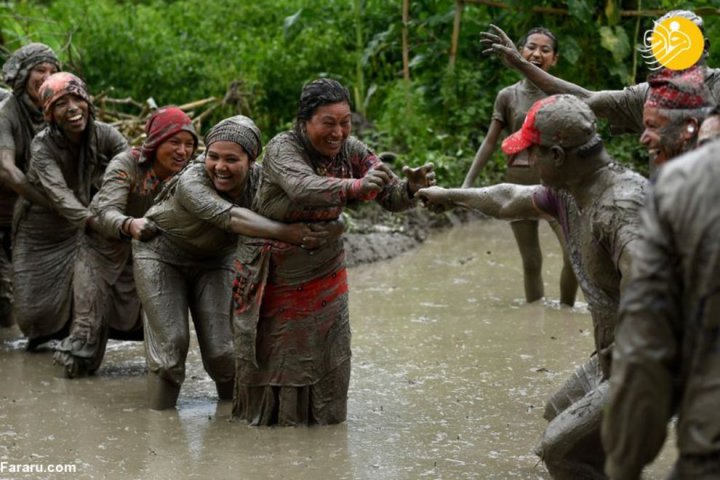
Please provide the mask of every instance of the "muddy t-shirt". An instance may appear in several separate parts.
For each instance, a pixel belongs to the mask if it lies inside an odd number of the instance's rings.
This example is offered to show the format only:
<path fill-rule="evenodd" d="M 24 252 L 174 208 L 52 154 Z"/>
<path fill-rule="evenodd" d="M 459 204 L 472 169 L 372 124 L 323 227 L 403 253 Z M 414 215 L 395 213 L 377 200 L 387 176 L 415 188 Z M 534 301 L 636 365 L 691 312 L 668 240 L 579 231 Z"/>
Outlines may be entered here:
<path fill-rule="evenodd" d="M 249 170 L 242 197 L 234 203 L 227 197 L 217 191 L 206 171 L 203 160 L 194 162 L 183 172 L 174 178 L 159 196 L 158 203 L 148 210 L 145 217 L 157 224 L 162 232 L 162 239 L 159 243 L 168 243 L 182 251 L 181 257 L 193 259 L 224 256 L 233 253 L 238 236 L 230 231 L 231 209 L 236 206 L 250 208 L 257 189 L 262 169 L 259 164 L 253 163 Z M 155 241 L 146 245 L 151 248 Z"/>
<path fill-rule="evenodd" d="M 12 150 L 16 166 L 25 174 L 30 158 L 30 146 L 33 138 L 45 125 L 40 111 L 23 98 L 11 95 L 0 102 L 0 150 Z M 8 187 L 0 185 L 0 225 L 6 226 L 11 225 L 14 205 L 18 195 Z"/>
<path fill-rule="evenodd" d="M 531 82 L 527 80 L 522 80 L 514 84 L 501 90 L 498 94 L 495 101 L 492 117 L 492 119 L 500 121 L 503 125 L 506 133 L 511 134 L 517 131 L 521 128 L 528 111 L 535 102 L 548 96 L 539 89 Z M 508 156 L 508 166 L 529 166 L 528 150 L 524 150 L 516 155 Z"/>
<path fill-rule="evenodd" d="M 620 296 L 621 275 L 618 264 L 628 243 L 639 238 L 639 211 L 644 202 L 647 189 L 647 179 L 623 167 L 611 164 L 593 187 L 591 197 L 595 199 L 581 212 L 572 195 L 565 190 L 543 187 L 534 194 L 533 200 L 537 208 L 560 222 L 573 269 L 587 301 L 593 317 L 596 348 L 599 352 L 613 343 Z"/>
<path fill-rule="evenodd" d="M 595 92 L 588 103 L 597 116 L 608 120 L 613 134 L 620 134 L 629 133 L 640 134 L 644 131 L 643 122 L 643 114 L 644 104 L 650 87 L 647 81 L 639 84 L 619 90 Z M 710 103 L 715 106 L 720 100 L 720 69 L 705 68 L 705 84 L 710 96 Z"/>

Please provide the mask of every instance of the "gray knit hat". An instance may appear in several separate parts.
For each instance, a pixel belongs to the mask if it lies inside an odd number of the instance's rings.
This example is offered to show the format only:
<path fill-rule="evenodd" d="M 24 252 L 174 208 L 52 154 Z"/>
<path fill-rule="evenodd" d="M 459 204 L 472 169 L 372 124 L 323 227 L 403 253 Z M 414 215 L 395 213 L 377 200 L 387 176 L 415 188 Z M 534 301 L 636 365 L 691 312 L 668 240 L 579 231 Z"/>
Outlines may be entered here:
<path fill-rule="evenodd" d="M 29 74 L 32 68 L 37 65 L 45 62 L 53 64 L 59 69 L 60 63 L 56 55 L 52 49 L 46 45 L 41 43 L 30 43 L 18 49 L 10 56 L 2 67 L 4 80 L 6 84 L 12 87 L 15 94 L 18 95 L 24 91 Z"/>
<path fill-rule="evenodd" d="M 229 141 L 240 145 L 246 152 L 252 162 L 258 157 L 262 149 L 261 131 L 250 118 L 242 115 L 238 115 L 223 120 L 214 126 L 205 136 L 205 144 L 207 149 L 213 143 L 217 141 Z"/>

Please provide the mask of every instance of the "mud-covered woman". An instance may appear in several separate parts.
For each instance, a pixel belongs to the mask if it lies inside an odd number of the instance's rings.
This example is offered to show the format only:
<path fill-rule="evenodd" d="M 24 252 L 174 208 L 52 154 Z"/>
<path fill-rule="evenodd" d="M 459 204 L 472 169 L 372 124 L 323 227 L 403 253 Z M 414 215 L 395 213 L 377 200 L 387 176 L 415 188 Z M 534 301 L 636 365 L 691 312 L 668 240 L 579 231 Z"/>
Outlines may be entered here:
<path fill-rule="evenodd" d="M 479 174 L 491 158 L 503 131 L 511 133 L 520 129 L 531 105 L 547 96 L 530 81 L 524 79 L 499 91 L 495 101 L 491 122 L 485 137 L 476 155 L 463 183 L 463 188 L 471 187 Z M 542 276 L 543 257 L 539 240 L 539 220 L 518 220 L 510 223 L 522 260 L 525 297 L 528 303 L 541 299 L 544 295 L 544 284 Z M 520 54 L 523 58 L 546 71 L 556 64 L 559 54 L 558 41 L 553 33 L 541 26 L 529 30 L 519 43 Z M 507 170 L 503 182 L 524 185 L 536 185 L 540 183 L 539 175 L 530 165 L 527 150 L 507 157 Z M 578 286 L 568 256 L 563 246 L 564 259 L 560 282 L 560 302 L 565 305 L 574 306 Z M 554 221 L 549 221 L 561 244 L 563 242 L 559 224 Z"/>
<path fill-rule="evenodd" d="M 12 312 L 11 249 L 11 230 L 14 207 L 19 194 L 33 201 L 44 202 L 43 198 L 27 181 L 25 175 L 30 159 L 30 145 L 34 136 L 46 126 L 43 116 L 39 90 L 45 79 L 59 70 L 59 61 L 52 49 L 41 43 L 30 43 L 15 51 L 3 65 L 3 76 L 5 83 L 12 87 L 12 94 L 4 102 L 0 103 L 0 234 L 1 238 L 0 257 L 0 326 L 9 326 L 13 323 Z"/>
<path fill-rule="evenodd" d="M 236 276 L 233 291 L 233 322 L 237 355 L 236 391 L 232 414 L 254 425 L 334 424 L 346 420 L 348 386 L 350 377 L 351 336 L 348 311 L 348 287 L 342 239 L 338 238 L 312 252 L 293 246 L 241 237 L 236 256 Z M 431 165 L 412 170 L 405 168 L 408 180 L 402 181 L 365 145 L 351 135 L 351 111 L 348 91 L 335 80 L 321 79 L 306 84 L 302 91 L 294 129 L 278 135 L 268 144 L 263 161 L 263 178 L 256 202 L 256 212 L 275 220 L 313 222 L 337 219 L 349 201 L 374 199 L 387 209 L 397 211 L 413 207 L 415 190 L 435 180 Z"/>
<path fill-rule="evenodd" d="M 145 131 L 146 136 L 142 146 L 120 154 L 112 159 L 105 173 L 102 185 L 89 207 L 97 217 L 98 231 L 87 231 L 80 246 L 74 274 L 74 315 L 69 336 L 61 342 L 55 355 L 55 362 L 62 366 L 66 376 L 71 378 L 94 372 L 101 366 L 108 338 L 142 340 L 141 302 L 136 291 L 132 268 L 131 239 L 146 240 L 152 238 L 157 231 L 153 223 L 144 218 L 154 199 L 170 178 L 187 166 L 198 145 L 198 139 L 190 118 L 179 108 L 170 106 L 157 109 L 146 122 Z"/>
<path fill-rule="evenodd" d="M 148 371 L 148 404 L 151 409 L 160 410 L 175 407 L 185 375 L 185 363 L 190 341 L 188 308 L 192 317 L 205 369 L 216 384 L 219 399 L 230 399 L 233 393 L 234 377 L 233 339 L 231 331 L 231 311 L 233 272 L 232 262 L 238 234 L 271 238 L 284 242 L 311 247 L 325 241 L 329 233 L 327 229 L 314 230 L 303 223 L 285 224 L 267 219 L 249 210 L 258 187 L 261 168 L 255 161 L 262 148 L 260 131 L 250 118 L 237 116 L 221 121 L 205 136 L 206 152 L 203 160 L 192 163 L 165 188 L 144 218 L 156 224 L 161 233 L 148 242 L 133 240 L 134 272 L 138 292 L 146 315 L 145 342 Z"/>
<path fill-rule="evenodd" d="M 110 125 L 94 120 L 93 106 L 84 82 L 73 74 L 62 72 L 47 77 L 40 89 L 44 117 L 48 125 L 33 140 L 31 146 L 31 160 L 26 177 L 29 184 L 42 192 L 48 199 L 50 206 L 45 206 L 21 197 L 17 210 L 13 265 L 14 283 L 14 312 L 19 327 L 28 338 L 27 348 L 31 351 L 51 338 L 61 338 L 67 335 L 73 304 L 72 286 L 77 251 L 85 229 L 97 229 L 97 218 L 89 207 L 93 195 L 99 187 L 105 170 L 111 158 L 128 149 L 127 142 L 119 132 Z"/>

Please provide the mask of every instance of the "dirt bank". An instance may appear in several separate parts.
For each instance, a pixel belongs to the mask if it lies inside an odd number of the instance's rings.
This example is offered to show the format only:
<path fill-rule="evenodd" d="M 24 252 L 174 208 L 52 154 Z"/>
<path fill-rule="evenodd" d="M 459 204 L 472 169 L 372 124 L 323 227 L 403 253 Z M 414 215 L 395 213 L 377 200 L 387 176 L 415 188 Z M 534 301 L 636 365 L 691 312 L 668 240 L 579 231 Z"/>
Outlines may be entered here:
<path fill-rule="evenodd" d="M 344 237 L 348 267 L 392 258 L 422 243 L 432 231 L 451 227 L 473 219 L 480 219 L 482 215 L 462 209 L 458 209 L 441 214 L 434 214 L 421 207 L 403 213 L 389 213 L 376 204 L 368 203 L 347 211 L 347 232 Z"/>

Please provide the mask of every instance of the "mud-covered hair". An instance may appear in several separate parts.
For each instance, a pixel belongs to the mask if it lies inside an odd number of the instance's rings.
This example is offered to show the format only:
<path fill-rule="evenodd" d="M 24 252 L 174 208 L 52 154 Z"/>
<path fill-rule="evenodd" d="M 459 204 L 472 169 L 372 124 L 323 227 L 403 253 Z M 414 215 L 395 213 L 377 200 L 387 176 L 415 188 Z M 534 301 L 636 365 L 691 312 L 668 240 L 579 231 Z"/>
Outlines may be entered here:
<path fill-rule="evenodd" d="M 553 50 L 554 54 L 559 54 L 559 42 L 556 36 L 548 29 L 544 27 L 540 26 L 531 29 L 522 37 L 518 43 L 518 50 L 522 50 L 526 43 L 529 37 L 534 34 L 541 34 L 546 36 L 552 40 L 553 44 Z"/>
<path fill-rule="evenodd" d="M 297 114 L 297 122 L 309 121 L 319 107 L 326 105 L 344 102 L 351 104 L 349 91 L 341 84 L 336 80 L 325 78 L 321 78 L 305 84 L 301 93 Z"/>

